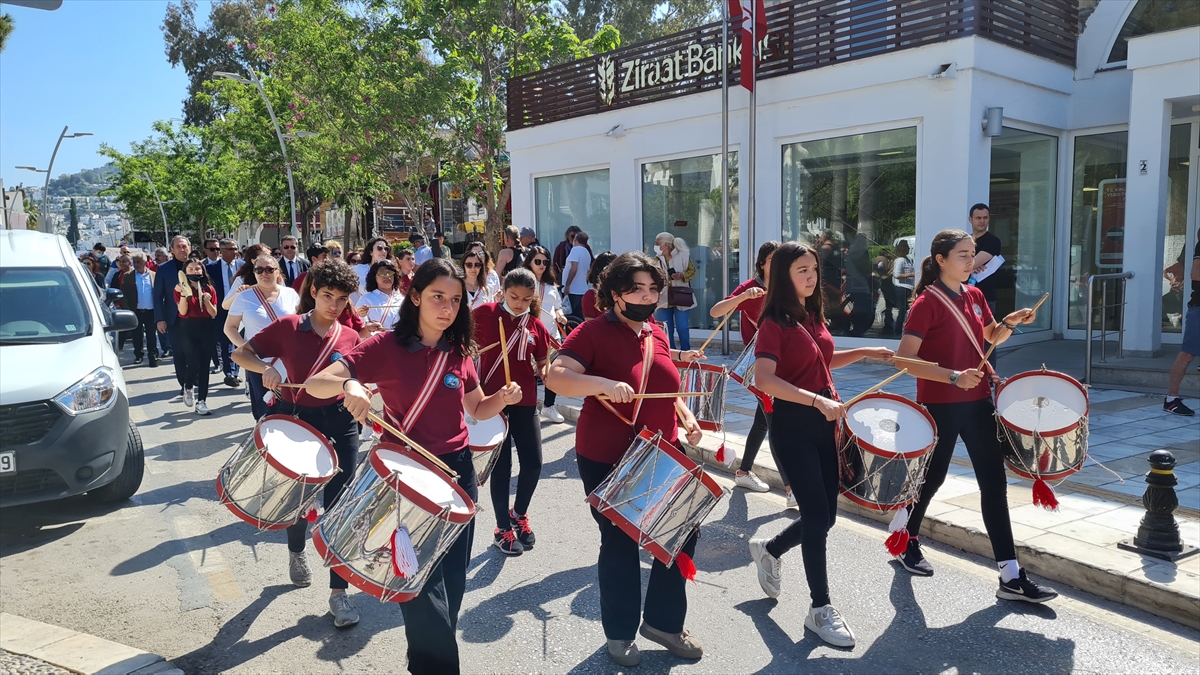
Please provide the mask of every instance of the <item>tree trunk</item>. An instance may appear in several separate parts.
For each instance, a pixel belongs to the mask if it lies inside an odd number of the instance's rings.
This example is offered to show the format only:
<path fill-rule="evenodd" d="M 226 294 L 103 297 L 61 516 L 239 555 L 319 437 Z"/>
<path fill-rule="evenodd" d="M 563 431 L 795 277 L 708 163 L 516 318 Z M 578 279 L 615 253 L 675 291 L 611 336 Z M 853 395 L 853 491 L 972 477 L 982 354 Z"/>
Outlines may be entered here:
<path fill-rule="evenodd" d="M 352 249 L 352 210 L 345 206 L 343 209 L 344 220 L 343 243 L 343 261 L 347 258 Z"/>

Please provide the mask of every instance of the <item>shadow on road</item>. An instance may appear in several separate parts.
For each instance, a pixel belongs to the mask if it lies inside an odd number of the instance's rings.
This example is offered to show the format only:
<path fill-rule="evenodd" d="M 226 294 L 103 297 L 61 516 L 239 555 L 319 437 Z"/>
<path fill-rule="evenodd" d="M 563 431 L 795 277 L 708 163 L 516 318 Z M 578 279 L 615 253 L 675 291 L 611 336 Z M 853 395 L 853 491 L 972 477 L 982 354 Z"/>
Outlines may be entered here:
<path fill-rule="evenodd" d="M 65 499 L 7 508 L 0 512 L 0 558 L 28 551 L 64 538 L 83 528 L 86 520 L 106 515 L 132 505 L 129 501 L 114 503 L 99 503 L 83 495 L 79 495 Z"/>
<path fill-rule="evenodd" d="M 795 518 L 799 517 L 798 512 L 790 511 L 769 514 L 755 518 L 748 518 L 747 492 L 736 488 L 729 496 L 726 514 L 719 520 L 705 522 L 701 528 L 703 546 L 698 546 L 695 560 L 698 570 L 705 572 L 722 572 L 743 567 L 751 563 L 747 546 L 750 537 L 754 537 L 761 526 L 780 520 L 786 520 L 785 527 Z"/>
<path fill-rule="evenodd" d="M 458 622 L 465 642 L 480 643 L 496 642 L 508 635 L 515 625 L 513 616 L 520 612 L 528 612 L 542 622 L 543 655 L 547 655 L 546 627 L 553 614 L 545 608 L 545 604 L 589 588 L 595 581 L 594 567 L 586 566 L 554 573 L 543 578 L 536 578 L 508 590 L 485 599 L 479 605 L 464 610 Z M 590 600 L 581 604 L 572 602 L 572 614 L 578 614 L 588 619 L 598 619 L 598 593 L 589 594 Z"/>

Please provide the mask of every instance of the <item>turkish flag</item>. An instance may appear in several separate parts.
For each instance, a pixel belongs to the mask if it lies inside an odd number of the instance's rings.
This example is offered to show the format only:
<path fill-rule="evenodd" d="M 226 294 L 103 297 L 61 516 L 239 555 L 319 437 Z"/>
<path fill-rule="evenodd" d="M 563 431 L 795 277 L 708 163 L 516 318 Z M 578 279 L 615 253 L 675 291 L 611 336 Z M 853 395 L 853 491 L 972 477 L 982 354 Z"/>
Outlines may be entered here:
<path fill-rule="evenodd" d="M 757 45 L 767 33 L 767 24 L 763 0 L 728 0 L 731 24 L 741 33 L 740 85 L 750 91 L 754 90 L 756 58 L 755 54 Z M 751 3 L 756 3 L 756 7 Z"/>

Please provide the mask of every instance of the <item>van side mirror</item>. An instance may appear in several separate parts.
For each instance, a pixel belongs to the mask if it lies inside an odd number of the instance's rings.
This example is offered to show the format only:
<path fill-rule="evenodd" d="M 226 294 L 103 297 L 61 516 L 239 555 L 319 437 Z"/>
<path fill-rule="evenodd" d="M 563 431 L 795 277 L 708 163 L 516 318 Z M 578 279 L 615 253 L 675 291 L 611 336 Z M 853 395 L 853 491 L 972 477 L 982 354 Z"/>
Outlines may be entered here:
<path fill-rule="evenodd" d="M 125 297 L 122 291 L 118 289 L 110 287 L 106 289 L 106 300 L 109 302 L 113 302 L 121 300 Z"/>

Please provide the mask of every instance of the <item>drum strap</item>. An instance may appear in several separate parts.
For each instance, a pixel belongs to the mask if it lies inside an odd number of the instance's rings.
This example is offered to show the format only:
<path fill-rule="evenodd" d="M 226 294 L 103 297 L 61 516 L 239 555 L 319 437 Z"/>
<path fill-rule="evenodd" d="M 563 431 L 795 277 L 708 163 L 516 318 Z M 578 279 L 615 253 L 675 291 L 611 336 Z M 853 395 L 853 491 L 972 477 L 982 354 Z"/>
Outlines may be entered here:
<path fill-rule="evenodd" d="M 389 297 L 388 301 L 385 304 L 383 312 L 379 321 L 380 324 L 386 327 L 387 319 L 391 316 L 392 312 L 396 310 L 398 306 L 394 304 L 396 294 L 394 291 Z"/>
<path fill-rule="evenodd" d="M 645 346 L 640 381 L 637 394 L 644 394 L 648 383 L 649 374 L 655 351 L 653 334 L 651 330 L 643 339 Z M 645 399 L 635 399 L 632 418 L 627 418 L 619 413 L 609 400 L 597 398 L 597 400 L 615 416 L 633 428 L 639 414 L 641 406 Z"/>
<path fill-rule="evenodd" d="M 408 433 L 413 427 L 431 400 L 433 392 L 437 385 L 442 379 L 447 366 L 449 352 L 440 351 L 428 373 L 422 387 L 413 403 L 401 422 L 388 407 L 384 407 L 385 414 L 392 423 L 398 426 L 401 431 Z"/>
<path fill-rule="evenodd" d="M 840 397 L 837 392 L 833 377 L 828 363 L 826 362 L 818 344 L 815 339 L 805 326 L 801 325 L 800 328 L 809 339 L 813 347 L 816 351 L 817 357 L 824 369 L 830 384 L 830 389 L 833 399 L 840 402 Z"/>
<path fill-rule="evenodd" d="M 511 356 L 515 348 L 517 352 L 516 357 L 518 361 L 525 361 L 528 357 L 527 351 L 530 334 L 528 323 L 531 314 L 525 313 L 517 323 L 517 329 L 514 334 L 508 336 L 508 341 L 505 351 Z M 504 359 L 498 353 L 496 359 L 483 380 L 484 384 L 488 383 Z M 500 309 L 504 312 L 508 311 Z"/>
<path fill-rule="evenodd" d="M 314 376 L 327 365 L 330 357 L 340 337 L 342 326 L 340 322 L 335 320 L 324 336 L 321 350 L 304 380 L 306 381 Z M 291 401 L 294 405 L 300 393 L 296 390 L 289 390 L 292 392 L 291 397 Z M 309 319 L 311 322 L 311 313 Z"/>
<path fill-rule="evenodd" d="M 272 323 L 279 318 L 272 305 L 268 301 L 266 296 L 259 287 L 255 286 L 253 289 L 261 305 Z"/>
<path fill-rule="evenodd" d="M 950 313 L 955 318 L 970 342 L 974 347 L 981 359 L 984 358 L 985 351 L 970 327 L 964 314 L 942 290 L 933 285 L 928 285 L 924 290 L 932 293 L 932 296 L 940 300 L 946 307 Z M 985 362 L 985 367 L 988 374 L 994 375 L 995 373 L 991 366 Z"/>

